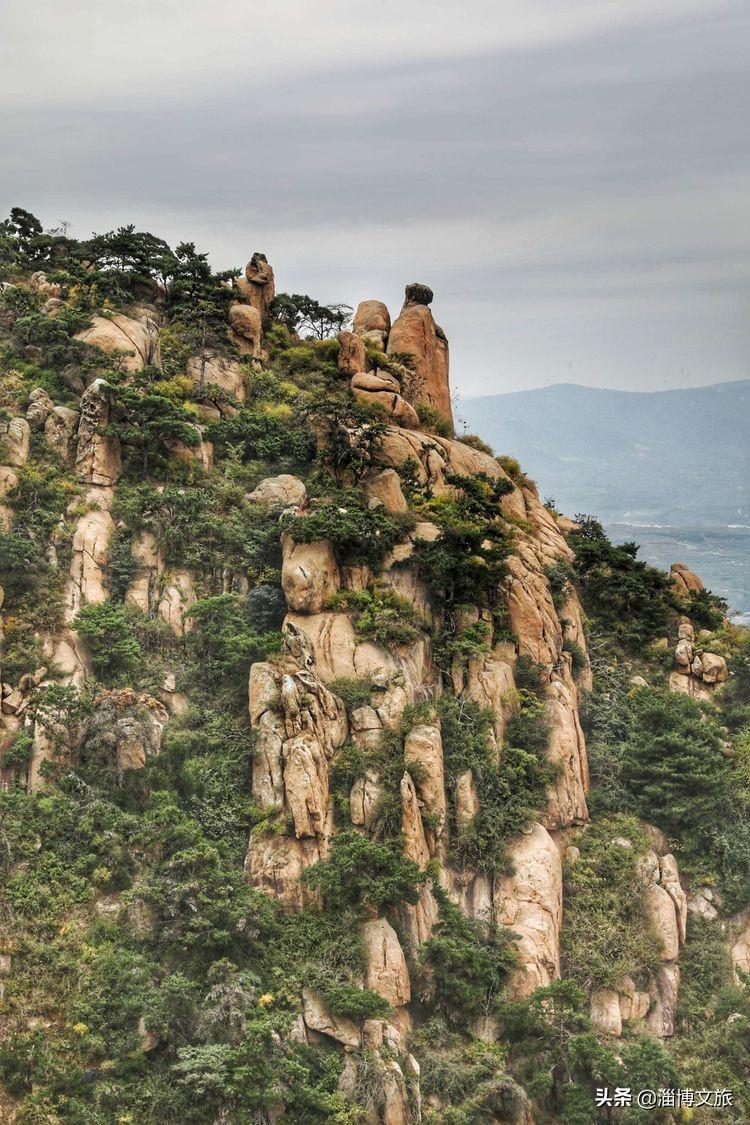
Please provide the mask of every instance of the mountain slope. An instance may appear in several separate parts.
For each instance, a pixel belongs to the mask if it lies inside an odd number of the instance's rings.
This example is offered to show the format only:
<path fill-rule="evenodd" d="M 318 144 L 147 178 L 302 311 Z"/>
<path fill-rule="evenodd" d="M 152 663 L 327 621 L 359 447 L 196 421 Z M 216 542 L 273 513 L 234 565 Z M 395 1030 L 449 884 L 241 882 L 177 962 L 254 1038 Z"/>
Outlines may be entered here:
<path fill-rule="evenodd" d="M 575 525 L 547 508 L 517 463 L 452 436 L 447 335 L 434 323 L 429 286 L 409 284 L 397 318 L 379 300 L 362 301 L 347 332 L 341 308 L 276 291 L 272 266 L 256 252 L 238 277 L 217 276 L 191 243 L 176 248 L 130 227 L 79 243 L 16 209 L 0 228 L 0 637 L 0 1121 L 9 1125 L 277 1125 L 599 1125 L 596 1088 L 733 1090 L 737 1122 L 750 1114 L 750 993 L 742 975 L 750 970 L 750 635 L 724 621 L 721 606 L 686 567 L 667 575 L 610 542 L 596 518 Z M 672 1125 L 672 1108 L 657 1105 L 648 1120 Z M 714 1098 L 690 1120 L 714 1125 Z"/>

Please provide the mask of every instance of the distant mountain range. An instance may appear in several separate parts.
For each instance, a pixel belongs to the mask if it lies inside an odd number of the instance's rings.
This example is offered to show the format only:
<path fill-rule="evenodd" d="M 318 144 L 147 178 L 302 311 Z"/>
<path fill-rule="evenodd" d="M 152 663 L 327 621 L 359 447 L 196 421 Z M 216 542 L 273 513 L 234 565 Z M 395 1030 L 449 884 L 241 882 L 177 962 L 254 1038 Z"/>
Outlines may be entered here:
<path fill-rule="evenodd" d="M 573 384 L 558 384 L 542 389 L 463 399 L 457 411 L 469 430 L 480 435 L 499 453 L 513 455 L 538 483 L 541 495 L 553 497 L 559 509 L 571 515 L 581 511 L 599 516 L 617 539 L 631 538 L 641 543 L 643 556 L 660 565 L 682 560 L 693 566 L 713 589 L 727 597 L 735 609 L 750 612 L 750 379 L 700 388 L 642 393 L 589 388 Z M 673 554 L 681 548 L 685 558 Z"/>

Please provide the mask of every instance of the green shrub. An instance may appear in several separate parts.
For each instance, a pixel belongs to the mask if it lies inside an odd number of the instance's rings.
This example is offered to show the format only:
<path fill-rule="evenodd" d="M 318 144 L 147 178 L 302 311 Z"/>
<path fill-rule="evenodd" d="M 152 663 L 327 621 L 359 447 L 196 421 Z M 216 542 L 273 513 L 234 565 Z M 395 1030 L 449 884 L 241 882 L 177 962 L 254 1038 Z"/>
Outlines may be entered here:
<path fill-rule="evenodd" d="M 197 622 L 198 628 L 189 634 L 189 647 L 193 656 L 194 665 L 192 675 L 193 686 L 202 691 L 227 693 L 235 698 L 245 696 L 249 667 L 253 662 L 264 659 L 269 653 L 280 650 L 283 641 L 280 633 L 259 633 L 248 615 L 246 602 L 238 595 L 225 594 L 197 600 L 188 613 L 190 618 Z"/>
<path fill-rule="evenodd" d="M 641 988 L 646 988 L 661 962 L 659 945 L 648 924 L 644 900 L 645 885 L 638 866 L 650 844 L 650 840 L 634 819 L 619 816 L 591 823 L 575 840 L 580 853 L 574 863 L 566 865 L 564 890 L 566 905 L 562 939 L 565 974 L 583 987 L 589 995 L 598 988 L 615 988 L 620 978 L 629 974 Z"/>
<path fill-rule="evenodd" d="M 362 496 L 355 493 L 348 493 L 336 498 L 327 500 L 303 515 L 286 514 L 282 519 L 282 529 L 298 542 L 312 542 L 327 540 L 332 543 L 339 562 L 345 565 L 367 565 L 378 571 L 389 553 L 402 538 L 412 521 L 390 515 L 381 508 L 370 509 L 365 504 Z"/>
<path fill-rule="evenodd" d="M 466 918 L 439 888 L 434 889 L 439 901 L 440 917 L 429 939 L 420 950 L 420 965 L 423 977 L 424 997 L 428 1006 L 441 1014 L 448 1023 L 469 1028 L 479 1013 L 488 1014 L 492 1011 L 502 993 L 508 977 L 516 962 L 512 934 L 489 923 Z"/>
<path fill-rule="evenodd" d="M 141 650 L 135 638 L 131 622 L 131 617 L 123 607 L 109 602 L 84 606 L 75 618 L 75 627 L 80 636 L 85 640 L 90 650 L 94 669 L 99 676 L 109 678 L 134 671 L 141 658 Z"/>
<path fill-rule="evenodd" d="M 717 821 L 721 799 L 727 785 L 728 765 L 722 754 L 722 734 L 716 722 L 711 720 L 701 704 L 682 694 L 640 688 L 633 696 L 630 731 L 623 747 L 623 776 L 639 814 L 698 852 L 710 844 L 713 824 Z"/>
<path fill-rule="evenodd" d="M 325 901 L 333 908 L 360 909 L 371 907 L 381 911 L 405 902 L 415 904 L 418 899 L 420 885 L 427 877 L 413 861 L 404 858 L 397 842 L 376 842 L 351 829 L 335 837 L 329 858 L 314 865 L 306 870 L 304 878 L 309 885 L 321 891 Z"/>
<path fill-rule="evenodd" d="M 633 542 L 615 546 L 610 543 L 601 524 L 591 516 L 575 515 L 580 529 L 570 534 L 569 541 L 575 552 L 574 567 L 584 608 L 597 626 L 615 638 L 627 649 L 636 650 L 667 628 L 672 605 L 668 578 L 664 573 L 636 558 L 638 547 Z"/>
<path fill-rule="evenodd" d="M 413 643 L 421 637 L 424 624 L 411 603 L 390 588 L 373 587 L 360 591 L 345 591 L 338 594 L 331 600 L 330 608 L 352 610 L 355 630 L 359 638 L 372 641 L 382 647 L 406 645 Z"/>

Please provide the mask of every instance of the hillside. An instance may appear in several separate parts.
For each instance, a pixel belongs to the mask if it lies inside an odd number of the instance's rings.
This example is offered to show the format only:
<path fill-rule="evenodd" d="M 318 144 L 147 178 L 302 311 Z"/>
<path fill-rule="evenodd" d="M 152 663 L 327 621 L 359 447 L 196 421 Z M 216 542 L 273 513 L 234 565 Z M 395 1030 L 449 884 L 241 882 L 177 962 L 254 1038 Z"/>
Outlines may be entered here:
<path fill-rule="evenodd" d="M 700 388 L 646 393 L 612 391 L 565 384 L 524 392 L 463 399 L 459 410 L 469 429 L 520 460 L 545 495 L 553 495 L 561 511 L 594 513 L 620 537 L 637 539 L 649 561 L 663 565 L 683 556 L 736 610 L 750 612 L 750 454 L 746 435 L 750 426 L 750 381 L 744 380 Z"/>
<path fill-rule="evenodd" d="M 215 274 L 202 253 L 126 227 L 82 242 L 44 231 L 33 215 L 16 208 L 0 227 L 0 564 L 3 577 L 0 739 L 0 1120 L 20 1125 L 363 1123 L 370 1125 L 642 1122 L 636 1091 L 705 1090 L 689 1120 L 745 1122 L 750 1114 L 750 642 L 688 567 L 662 572 L 610 541 L 594 516 L 576 525 L 546 504 L 513 456 L 452 432 L 448 336 L 434 321 L 430 287 L 409 283 L 397 317 L 375 298 L 351 310 L 277 290 L 273 266 L 257 251 L 244 269 Z M 647 1116 L 665 1125 L 678 1119 L 667 1094 Z M 634 1105 L 609 1104 L 615 1088 L 632 1088 Z"/>

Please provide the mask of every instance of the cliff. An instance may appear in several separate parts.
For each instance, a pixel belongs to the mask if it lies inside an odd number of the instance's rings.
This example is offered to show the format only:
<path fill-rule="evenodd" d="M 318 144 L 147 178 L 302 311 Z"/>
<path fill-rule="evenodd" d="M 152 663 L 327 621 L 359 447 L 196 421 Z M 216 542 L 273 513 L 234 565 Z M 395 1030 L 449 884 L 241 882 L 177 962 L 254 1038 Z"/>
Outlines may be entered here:
<path fill-rule="evenodd" d="M 353 312 L 280 293 L 265 254 L 254 253 L 245 270 L 214 274 L 201 254 L 125 229 L 81 243 L 45 232 L 18 209 L 3 227 L 0 558 L 4 579 L 0 793 L 3 897 L 0 918 L 0 1120 L 17 1121 L 595 1122 L 597 1087 L 731 1086 L 740 1120 L 746 1120 L 750 874 L 749 651 L 746 634 L 724 621 L 722 605 L 682 563 L 665 576 L 609 542 L 593 517 L 576 524 L 544 504 L 517 462 L 452 431 L 447 336 L 434 320 L 430 287 L 410 283 L 397 319 L 374 298 Z"/>

